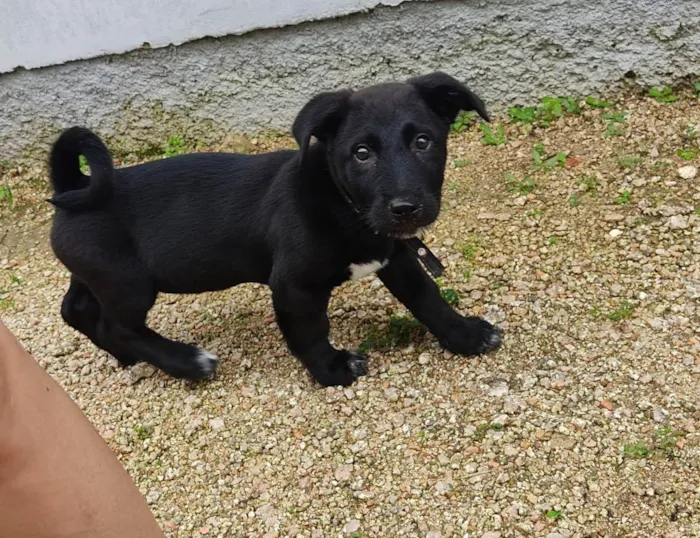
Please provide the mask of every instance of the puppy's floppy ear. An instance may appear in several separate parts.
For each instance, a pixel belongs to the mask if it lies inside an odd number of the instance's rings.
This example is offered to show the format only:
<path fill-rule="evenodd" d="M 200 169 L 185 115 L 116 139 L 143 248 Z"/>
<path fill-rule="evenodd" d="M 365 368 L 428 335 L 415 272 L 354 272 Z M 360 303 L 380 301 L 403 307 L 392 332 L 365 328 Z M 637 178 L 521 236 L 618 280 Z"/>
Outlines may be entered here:
<path fill-rule="evenodd" d="M 343 91 L 321 93 L 312 98 L 302 109 L 297 116 L 292 127 L 292 133 L 300 148 L 302 156 L 307 152 L 312 135 L 322 142 L 325 142 L 334 135 L 346 113 L 351 90 L 341 90 Z"/>
<path fill-rule="evenodd" d="M 427 75 L 411 78 L 407 82 L 415 87 L 431 109 L 441 117 L 446 119 L 450 124 L 454 122 L 460 111 L 476 111 L 486 122 L 490 121 L 486 108 L 481 99 L 464 85 L 454 78 L 442 72 L 435 72 Z"/>

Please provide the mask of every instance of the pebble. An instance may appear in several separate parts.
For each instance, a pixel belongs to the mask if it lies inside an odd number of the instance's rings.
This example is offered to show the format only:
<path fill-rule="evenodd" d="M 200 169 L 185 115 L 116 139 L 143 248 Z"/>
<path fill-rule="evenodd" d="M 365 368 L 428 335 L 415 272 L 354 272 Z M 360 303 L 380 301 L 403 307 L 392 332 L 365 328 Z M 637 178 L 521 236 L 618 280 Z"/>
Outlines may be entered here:
<path fill-rule="evenodd" d="M 427 365 L 430 361 L 431 357 L 429 353 L 428 352 L 424 352 L 419 355 L 418 360 L 419 364 L 422 365 Z"/>
<path fill-rule="evenodd" d="M 691 165 L 687 165 L 682 167 L 678 169 L 678 175 L 683 179 L 689 180 L 695 178 L 697 174 L 697 168 Z"/>
<path fill-rule="evenodd" d="M 622 230 L 618 229 L 612 229 L 609 233 L 609 234 L 612 238 L 616 238 L 623 234 Z"/>
<path fill-rule="evenodd" d="M 359 531 L 361 524 L 360 520 L 352 519 L 347 522 L 343 528 L 343 532 L 347 534 L 355 533 L 355 532 Z"/>

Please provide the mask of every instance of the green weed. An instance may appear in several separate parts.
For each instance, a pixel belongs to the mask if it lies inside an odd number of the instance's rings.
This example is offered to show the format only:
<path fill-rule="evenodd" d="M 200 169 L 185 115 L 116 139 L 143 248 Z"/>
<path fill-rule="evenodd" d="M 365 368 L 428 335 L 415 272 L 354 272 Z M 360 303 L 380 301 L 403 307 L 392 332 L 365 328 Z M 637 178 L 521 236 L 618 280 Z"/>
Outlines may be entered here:
<path fill-rule="evenodd" d="M 461 160 L 455 160 L 453 163 L 454 167 L 458 169 L 464 168 L 466 166 L 470 164 L 474 161 L 467 159 L 463 159 Z"/>
<path fill-rule="evenodd" d="M 563 515 L 561 510 L 550 510 L 545 514 L 547 518 L 555 521 L 560 519 L 564 516 Z"/>
<path fill-rule="evenodd" d="M 617 205 L 625 205 L 629 203 L 630 203 L 631 196 L 631 192 L 627 190 L 624 190 L 613 202 Z"/>
<path fill-rule="evenodd" d="M 511 118 L 513 123 L 518 123 L 531 124 L 535 123 L 538 119 L 539 115 L 537 107 L 523 107 L 517 106 L 509 108 L 508 114 Z"/>
<path fill-rule="evenodd" d="M 547 239 L 547 243 L 550 245 L 555 245 L 558 243 L 558 239 L 556 236 L 552 236 Z"/>
<path fill-rule="evenodd" d="M 483 121 L 480 125 L 481 130 L 483 134 L 481 141 L 483 144 L 488 145 L 498 146 L 506 143 L 507 141 L 505 136 L 504 129 L 502 124 L 498 124 L 497 128 L 495 133 L 490 126 Z"/>
<path fill-rule="evenodd" d="M 616 123 L 625 123 L 627 120 L 628 111 L 622 111 L 620 112 L 612 112 L 606 113 L 602 115 L 602 119 Z"/>
<path fill-rule="evenodd" d="M 597 190 L 598 185 L 596 177 L 586 177 L 579 182 L 585 192 L 591 192 Z"/>
<path fill-rule="evenodd" d="M 682 159 L 688 161 L 692 160 L 700 156 L 700 149 L 693 147 L 688 147 L 677 150 L 677 155 Z"/>
<path fill-rule="evenodd" d="M 5 184 L 6 185 L 0 185 L 0 203 L 7 206 L 10 210 L 14 208 L 14 196 L 13 191 L 9 185 Z"/>
<path fill-rule="evenodd" d="M 178 155 L 184 154 L 187 150 L 186 146 L 182 138 L 176 136 L 172 136 L 168 138 L 167 144 L 163 151 L 163 155 L 166 157 L 170 157 Z"/>
<path fill-rule="evenodd" d="M 134 432 L 140 440 L 146 440 L 152 436 L 154 430 L 152 426 L 144 426 L 138 425 L 133 427 Z"/>
<path fill-rule="evenodd" d="M 657 101 L 661 103 L 669 103 L 674 102 L 678 100 L 678 96 L 676 96 L 671 88 L 665 87 L 667 88 L 651 88 L 649 91 L 649 95 Z"/>
<path fill-rule="evenodd" d="M 453 306 L 459 306 L 459 297 L 457 293 L 454 289 L 450 288 L 445 288 L 440 290 L 441 295 L 445 301 L 449 304 Z"/>
<path fill-rule="evenodd" d="M 593 108 L 608 108 L 614 105 L 609 101 L 598 99 L 594 97 L 587 97 L 585 101 L 587 105 Z"/>
<path fill-rule="evenodd" d="M 79 155 L 79 168 L 82 174 L 86 175 L 90 175 L 90 168 L 86 158 L 82 155 Z"/>
<path fill-rule="evenodd" d="M 382 330 L 375 325 L 371 326 L 368 331 L 365 339 L 360 346 L 360 351 L 365 352 L 371 350 L 387 351 L 396 348 L 403 348 L 408 346 L 413 341 L 424 335 L 426 330 L 417 320 L 404 316 L 396 316 L 392 315 L 389 320 L 386 329 Z"/>
<path fill-rule="evenodd" d="M 618 163 L 621 168 L 631 169 L 635 168 L 645 161 L 642 156 L 634 155 L 622 156 L 624 157 L 619 158 Z"/>
<path fill-rule="evenodd" d="M 581 111 L 576 100 L 571 97 L 545 97 L 541 99 L 541 104 L 536 107 L 525 107 L 518 106 L 509 108 L 508 113 L 513 123 L 534 124 L 538 124 L 542 126 L 547 126 L 557 119 L 566 114 L 577 114 Z"/>
<path fill-rule="evenodd" d="M 507 175 L 506 173 L 506 178 L 509 189 L 511 193 L 521 195 L 525 195 L 529 194 L 534 191 L 537 185 L 530 177 L 526 177 L 521 180 L 509 172 Z"/>
<path fill-rule="evenodd" d="M 451 126 L 451 131 L 455 133 L 459 133 L 463 131 L 468 128 L 475 113 L 471 112 L 461 112 L 457 117 L 455 121 Z"/>
<path fill-rule="evenodd" d="M 627 444 L 623 446 L 623 454 L 627 457 L 637 459 L 645 458 L 648 457 L 651 451 L 649 447 L 646 443 L 640 442 L 635 443 Z"/>
<path fill-rule="evenodd" d="M 607 314 L 607 319 L 617 322 L 628 319 L 633 315 L 634 308 L 632 304 L 626 301 L 625 300 L 618 308 L 611 312 Z"/>
<path fill-rule="evenodd" d="M 533 209 L 535 210 L 530 210 L 526 212 L 526 216 L 531 217 L 541 216 L 543 214 L 542 210 L 538 209 Z"/>
<path fill-rule="evenodd" d="M 534 170 L 551 170 L 556 167 L 564 167 L 566 162 L 566 155 L 562 152 L 557 152 L 556 154 L 549 156 L 544 156 L 544 145 L 541 143 L 537 143 L 533 148 L 531 154 L 534 162 L 533 167 Z"/>

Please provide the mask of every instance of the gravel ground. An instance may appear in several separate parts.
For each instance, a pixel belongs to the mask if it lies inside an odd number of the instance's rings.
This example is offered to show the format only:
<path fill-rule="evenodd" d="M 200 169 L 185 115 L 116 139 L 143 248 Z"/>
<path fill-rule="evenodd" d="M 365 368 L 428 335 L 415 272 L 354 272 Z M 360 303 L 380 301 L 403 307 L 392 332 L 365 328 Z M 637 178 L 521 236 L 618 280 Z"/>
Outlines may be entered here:
<path fill-rule="evenodd" d="M 594 536 L 677 537 L 700 536 L 700 240 L 700 185 L 698 149 L 700 107 L 694 94 L 681 92 L 678 102 L 660 103 L 650 97 L 622 96 L 611 109 L 583 108 L 583 114 L 566 116 L 546 128 L 505 124 L 506 144 L 486 146 L 476 125 L 452 136 L 442 217 L 426 237 L 448 267 L 442 286 L 463 312 L 481 313 L 507 330 L 504 348 L 492 356 L 468 359 L 442 352 L 432 337 L 413 333 L 400 305 L 372 278 L 340 287 L 331 306 L 334 342 L 343 346 L 370 346 L 370 374 L 351 388 L 318 389 L 287 351 L 273 320 L 268 289 L 250 284 L 230 291 L 189 297 L 162 296 L 151 314 L 151 324 L 166 335 L 202 345 L 224 359 L 214 379 L 196 384 L 171 380 L 141 364 L 127 371 L 61 322 L 58 308 L 69 277 L 49 251 L 47 233 L 52 212 L 45 203 L 45 173 L 40 167 L 4 171 L 15 197 L 14 210 L 2 209 L 2 318 L 53 377 L 70 393 L 130 471 L 168 537 L 477 537 L 546 536 L 550 538 Z M 288 139 L 247 141 L 232 138 L 223 147 L 258 150 L 291 144 Z M 537 143 L 544 143 L 543 155 L 566 153 L 565 167 L 556 159 L 534 171 L 531 152 Z M 602 115 L 629 111 L 624 122 Z"/>

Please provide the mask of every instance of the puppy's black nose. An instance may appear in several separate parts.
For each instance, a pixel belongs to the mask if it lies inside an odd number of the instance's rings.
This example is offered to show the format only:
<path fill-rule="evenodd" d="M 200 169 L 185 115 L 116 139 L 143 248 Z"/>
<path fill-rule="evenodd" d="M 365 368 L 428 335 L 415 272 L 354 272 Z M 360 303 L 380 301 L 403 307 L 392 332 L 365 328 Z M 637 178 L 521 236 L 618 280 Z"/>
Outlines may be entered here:
<path fill-rule="evenodd" d="M 400 199 L 394 199 L 389 203 L 389 207 L 390 211 L 394 217 L 401 218 L 405 218 L 414 215 L 420 211 L 420 206 L 408 200 L 399 198 Z"/>

